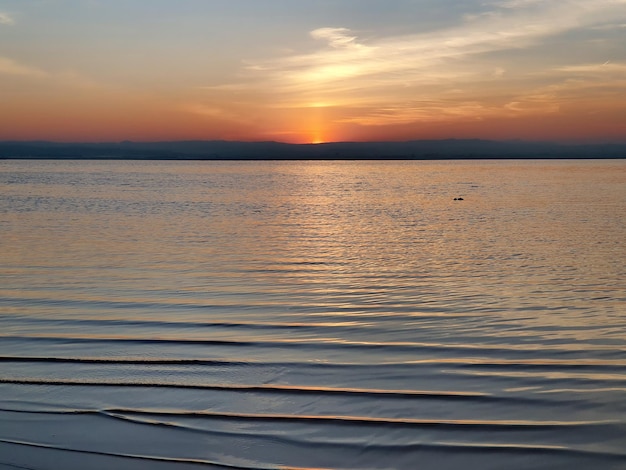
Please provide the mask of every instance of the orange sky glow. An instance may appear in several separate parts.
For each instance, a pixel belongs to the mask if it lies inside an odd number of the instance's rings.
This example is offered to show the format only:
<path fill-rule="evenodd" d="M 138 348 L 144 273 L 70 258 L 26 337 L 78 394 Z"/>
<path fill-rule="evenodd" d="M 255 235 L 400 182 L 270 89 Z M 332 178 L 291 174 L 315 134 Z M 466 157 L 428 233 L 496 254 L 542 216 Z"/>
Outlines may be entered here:
<path fill-rule="evenodd" d="M 514 0 L 468 1 L 400 0 L 389 2 L 338 0 L 304 5 L 283 0 L 204 2 L 199 0 L 165 1 L 62 1 L 0 0 L 0 140 L 46 140 L 59 141 L 270 140 L 300 143 L 311 142 L 470 138 L 543 140 L 574 142 L 626 142 L 626 0 Z"/>

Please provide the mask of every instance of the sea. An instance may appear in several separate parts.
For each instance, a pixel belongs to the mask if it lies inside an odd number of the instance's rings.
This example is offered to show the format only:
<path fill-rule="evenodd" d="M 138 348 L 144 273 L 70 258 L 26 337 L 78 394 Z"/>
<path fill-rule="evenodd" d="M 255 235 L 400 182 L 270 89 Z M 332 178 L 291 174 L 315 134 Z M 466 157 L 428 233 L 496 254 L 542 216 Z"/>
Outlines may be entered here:
<path fill-rule="evenodd" d="M 180 469 L 626 469 L 626 160 L 327 161 L 182 161 L 0 160 L 0 469 L 58 470 L 87 469 L 169 470 Z"/>

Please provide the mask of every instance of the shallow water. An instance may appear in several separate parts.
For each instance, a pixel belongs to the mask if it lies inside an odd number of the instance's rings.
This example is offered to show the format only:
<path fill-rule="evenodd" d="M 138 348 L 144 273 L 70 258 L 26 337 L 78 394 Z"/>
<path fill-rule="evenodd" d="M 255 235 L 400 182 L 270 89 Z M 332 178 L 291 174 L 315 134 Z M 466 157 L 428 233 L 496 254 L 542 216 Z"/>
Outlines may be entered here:
<path fill-rule="evenodd" d="M 626 469 L 626 161 L 341 162 L 210 162 L 0 161 L 0 468 L 65 469 L 283 468 L 350 469 L 521 469 Z"/>

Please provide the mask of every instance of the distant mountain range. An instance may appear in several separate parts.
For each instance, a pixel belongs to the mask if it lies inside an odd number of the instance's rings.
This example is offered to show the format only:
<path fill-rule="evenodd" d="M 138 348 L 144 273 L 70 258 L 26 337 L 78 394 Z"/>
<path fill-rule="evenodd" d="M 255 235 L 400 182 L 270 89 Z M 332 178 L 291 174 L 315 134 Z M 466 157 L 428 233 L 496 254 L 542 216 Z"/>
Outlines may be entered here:
<path fill-rule="evenodd" d="M 273 142 L 196 141 L 146 142 L 92 143 L 59 143 L 39 141 L 10 141 L 0 142 L 0 159 L 135 159 L 158 160 L 345 160 L 400 159 L 404 160 L 471 159 L 486 159 L 575 158 L 626 158 L 626 144 L 602 144 L 572 145 L 542 142 L 512 141 L 496 141 L 473 139 L 449 139 L 445 140 L 418 140 L 402 142 L 343 142 L 319 144 L 292 144 Z"/>

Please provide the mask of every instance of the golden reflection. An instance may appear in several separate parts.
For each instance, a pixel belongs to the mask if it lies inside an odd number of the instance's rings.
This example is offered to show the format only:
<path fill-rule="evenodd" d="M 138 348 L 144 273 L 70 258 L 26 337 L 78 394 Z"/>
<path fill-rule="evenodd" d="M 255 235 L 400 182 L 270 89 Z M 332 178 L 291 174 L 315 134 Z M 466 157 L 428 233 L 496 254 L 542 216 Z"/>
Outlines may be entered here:
<path fill-rule="evenodd" d="M 503 377 L 526 378 L 540 378 L 554 380 L 570 380 L 575 379 L 605 381 L 624 381 L 624 375 L 620 373 L 612 374 L 593 372 L 586 373 L 580 372 L 565 372 L 539 371 L 527 372 L 506 370 L 496 371 L 466 371 L 450 370 L 446 372 L 461 375 L 467 375 L 483 377 Z"/>

